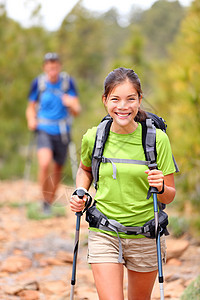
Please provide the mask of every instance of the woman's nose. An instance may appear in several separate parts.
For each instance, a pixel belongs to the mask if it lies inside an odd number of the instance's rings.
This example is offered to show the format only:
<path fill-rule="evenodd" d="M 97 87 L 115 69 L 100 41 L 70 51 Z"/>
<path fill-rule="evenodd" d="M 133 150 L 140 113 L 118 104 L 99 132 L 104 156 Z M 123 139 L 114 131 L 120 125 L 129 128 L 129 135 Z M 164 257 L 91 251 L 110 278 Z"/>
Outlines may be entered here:
<path fill-rule="evenodd" d="M 119 101 L 118 106 L 118 108 L 122 108 L 120 109 L 126 108 L 127 101 L 122 99 L 123 100 Z"/>

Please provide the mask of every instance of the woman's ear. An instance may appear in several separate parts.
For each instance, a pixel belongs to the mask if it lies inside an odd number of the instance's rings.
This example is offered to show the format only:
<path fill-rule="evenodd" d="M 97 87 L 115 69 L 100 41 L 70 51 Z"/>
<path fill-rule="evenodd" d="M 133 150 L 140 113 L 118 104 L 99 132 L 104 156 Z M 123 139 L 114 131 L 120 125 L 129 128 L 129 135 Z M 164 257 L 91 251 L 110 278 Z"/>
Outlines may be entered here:
<path fill-rule="evenodd" d="M 105 107 L 106 105 L 106 98 L 103 94 L 102 99 L 102 101 Z"/>
<path fill-rule="evenodd" d="M 104 107 L 107 113 L 108 113 L 107 108 L 107 97 L 103 96 L 102 97 L 102 101 L 104 105 Z"/>
<path fill-rule="evenodd" d="M 141 104 L 142 100 L 142 95 L 140 95 L 139 100 L 139 106 Z"/>

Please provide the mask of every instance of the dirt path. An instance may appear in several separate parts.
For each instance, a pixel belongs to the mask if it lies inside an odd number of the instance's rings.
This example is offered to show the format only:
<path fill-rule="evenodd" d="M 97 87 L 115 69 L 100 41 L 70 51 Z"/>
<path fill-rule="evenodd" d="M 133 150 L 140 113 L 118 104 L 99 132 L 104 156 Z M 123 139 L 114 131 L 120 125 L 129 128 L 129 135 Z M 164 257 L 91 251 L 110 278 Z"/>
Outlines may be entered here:
<path fill-rule="evenodd" d="M 66 215 L 62 217 L 56 217 L 40 221 L 27 218 L 27 211 L 26 204 L 31 203 L 38 202 L 39 196 L 39 191 L 36 183 L 29 183 L 25 185 L 23 181 L 0 182 L 0 209 L 1 213 L 0 228 L 0 300 L 13 300 L 17 299 L 28 300 L 35 300 L 39 299 L 52 300 L 65 300 L 69 299 L 71 284 L 72 254 L 74 243 L 74 236 L 76 219 L 74 214 L 69 211 L 68 200 L 73 189 L 68 187 L 61 186 L 58 195 L 58 202 L 63 204 Z M 164 282 L 165 298 L 175 300 L 179 299 L 183 291 L 186 287 L 200 272 L 200 247 L 195 241 L 184 238 L 178 241 L 174 240 L 170 237 L 168 240 L 170 259 L 164 267 L 165 283 Z M 86 261 L 87 251 L 87 231 L 88 225 L 82 217 L 77 273 L 77 280 L 75 292 L 75 300 L 79 300 L 83 299 L 94 300 L 98 299 L 95 288 L 91 270 Z M 152 300 L 160 299 L 158 282 L 155 283 Z M 125 274 L 124 292 L 126 296 L 127 279 Z M 182 253 L 176 250 L 181 249 Z"/>

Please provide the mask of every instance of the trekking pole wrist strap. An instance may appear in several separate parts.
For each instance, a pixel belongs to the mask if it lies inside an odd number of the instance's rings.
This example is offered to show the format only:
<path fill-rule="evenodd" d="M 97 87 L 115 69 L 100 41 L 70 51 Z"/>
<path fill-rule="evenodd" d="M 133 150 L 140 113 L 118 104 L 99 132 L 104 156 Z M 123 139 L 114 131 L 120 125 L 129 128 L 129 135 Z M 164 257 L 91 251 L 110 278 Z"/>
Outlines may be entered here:
<path fill-rule="evenodd" d="M 147 194 L 147 199 L 149 199 L 153 193 L 159 194 L 163 194 L 165 190 L 165 186 L 164 181 L 163 179 L 163 186 L 161 191 L 159 193 L 157 189 L 158 188 L 156 188 L 152 186 L 150 186 Z"/>
<path fill-rule="evenodd" d="M 90 194 L 88 193 L 87 189 L 86 189 L 82 187 L 78 187 L 73 193 L 72 195 L 76 195 L 81 199 L 83 199 L 84 195 L 88 196 L 87 197 L 87 199 L 85 203 L 85 207 L 83 211 L 82 210 L 82 214 L 88 209 L 92 202 L 92 198 Z"/>
<path fill-rule="evenodd" d="M 159 194 L 163 194 L 165 190 L 165 186 L 164 181 L 163 179 L 163 186 L 161 191 L 157 193 Z"/>

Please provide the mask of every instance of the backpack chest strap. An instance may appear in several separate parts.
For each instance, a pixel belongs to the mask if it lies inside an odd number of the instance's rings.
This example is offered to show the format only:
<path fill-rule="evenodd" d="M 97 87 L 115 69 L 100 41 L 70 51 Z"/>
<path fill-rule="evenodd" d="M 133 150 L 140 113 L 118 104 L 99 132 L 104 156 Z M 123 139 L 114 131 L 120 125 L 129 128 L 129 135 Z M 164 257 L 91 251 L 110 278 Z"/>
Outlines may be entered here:
<path fill-rule="evenodd" d="M 148 166 L 150 162 L 150 161 L 135 160 L 131 159 L 125 159 L 111 158 L 107 158 L 103 156 L 102 157 L 102 163 L 112 163 L 113 171 L 113 179 L 117 179 L 116 178 L 117 169 L 115 163 L 120 163 L 131 164 L 146 165 Z"/>

